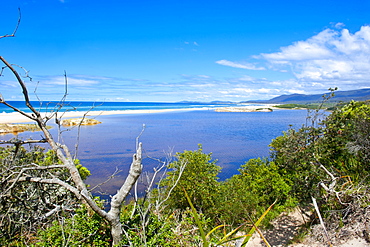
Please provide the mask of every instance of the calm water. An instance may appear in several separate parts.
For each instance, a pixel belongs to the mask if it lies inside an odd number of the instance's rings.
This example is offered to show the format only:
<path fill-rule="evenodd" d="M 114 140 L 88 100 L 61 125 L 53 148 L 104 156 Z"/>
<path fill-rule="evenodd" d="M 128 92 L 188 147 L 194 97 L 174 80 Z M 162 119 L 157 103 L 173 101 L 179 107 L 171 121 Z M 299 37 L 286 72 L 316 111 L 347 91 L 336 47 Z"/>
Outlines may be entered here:
<path fill-rule="evenodd" d="M 203 144 L 203 149 L 205 153 L 213 152 L 212 157 L 218 160 L 217 164 L 223 168 L 219 177 L 224 180 L 236 173 L 238 168 L 248 160 L 252 158 L 268 156 L 269 152 L 268 144 L 291 125 L 298 128 L 304 123 L 307 115 L 307 110 L 277 110 L 273 112 L 260 112 L 240 113 L 216 112 L 209 110 L 202 111 L 172 112 L 167 113 L 100 116 L 96 118 L 104 123 L 93 126 L 85 126 L 81 128 L 79 140 L 77 138 L 78 134 L 77 129 L 63 132 L 63 141 L 73 150 L 75 145 L 78 140 L 78 158 L 93 174 L 86 182 L 93 185 L 103 182 L 117 168 L 123 171 L 117 177 L 102 187 L 102 191 L 108 193 L 114 193 L 118 187 L 122 184 L 135 149 L 136 138 L 141 132 L 145 123 L 145 130 L 140 139 L 143 144 L 145 158 L 143 162 L 145 171 L 149 173 L 160 163 L 152 158 L 163 160 L 170 151 L 174 153 L 186 150 L 196 150 L 199 144 Z M 40 138 L 40 132 L 18 134 L 22 138 Z M 14 136 L 6 135 L 1 138 L 8 139 Z M 58 129 L 54 128 L 52 132 L 56 135 Z"/>

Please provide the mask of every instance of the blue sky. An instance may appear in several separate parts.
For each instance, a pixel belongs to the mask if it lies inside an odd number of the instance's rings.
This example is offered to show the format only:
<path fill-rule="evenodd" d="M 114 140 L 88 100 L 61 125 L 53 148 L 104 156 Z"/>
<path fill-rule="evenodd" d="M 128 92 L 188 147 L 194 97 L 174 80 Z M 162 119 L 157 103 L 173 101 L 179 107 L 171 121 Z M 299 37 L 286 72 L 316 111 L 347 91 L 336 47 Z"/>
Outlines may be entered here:
<path fill-rule="evenodd" d="M 185 1 L 167 0 L 136 1 L 120 0 L 91 1 L 75 0 L 11 0 L 1 5 L 0 26 L 0 36 L 12 33 L 18 18 L 18 6 L 21 10 L 22 18 L 16 37 L 0 39 L 0 55 L 10 62 L 26 69 L 33 80 L 27 83 L 31 93 L 35 91 L 41 100 L 59 100 L 64 90 L 64 70 L 68 76 L 68 99 L 92 101 L 154 101 L 173 102 L 185 100 L 204 101 L 222 100 L 239 101 L 271 98 L 282 94 L 301 93 L 325 93 L 329 87 L 338 87 L 340 91 L 370 87 L 370 0 L 275 1 L 271 0 L 252 1 L 242 0 Z M 0 79 L 0 92 L 7 101 L 21 99 L 20 89 L 10 74 L 5 72 Z"/>

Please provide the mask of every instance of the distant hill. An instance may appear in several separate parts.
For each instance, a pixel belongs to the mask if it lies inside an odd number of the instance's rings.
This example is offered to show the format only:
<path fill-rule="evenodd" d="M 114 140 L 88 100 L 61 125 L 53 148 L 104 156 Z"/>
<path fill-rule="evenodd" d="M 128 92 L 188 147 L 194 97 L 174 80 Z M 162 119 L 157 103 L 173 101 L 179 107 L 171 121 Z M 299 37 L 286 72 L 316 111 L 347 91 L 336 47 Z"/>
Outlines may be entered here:
<path fill-rule="evenodd" d="M 240 103 L 261 103 L 282 104 L 294 103 L 301 104 L 322 102 L 324 94 L 315 94 L 311 95 L 299 94 L 293 94 L 289 95 L 283 95 L 273 98 L 269 100 L 263 100 L 245 101 Z M 370 88 L 364 89 L 345 91 L 335 91 L 335 97 L 331 98 L 329 102 L 347 102 L 353 100 L 357 101 L 361 101 L 370 100 Z M 326 95 L 330 95 L 329 91 Z"/>

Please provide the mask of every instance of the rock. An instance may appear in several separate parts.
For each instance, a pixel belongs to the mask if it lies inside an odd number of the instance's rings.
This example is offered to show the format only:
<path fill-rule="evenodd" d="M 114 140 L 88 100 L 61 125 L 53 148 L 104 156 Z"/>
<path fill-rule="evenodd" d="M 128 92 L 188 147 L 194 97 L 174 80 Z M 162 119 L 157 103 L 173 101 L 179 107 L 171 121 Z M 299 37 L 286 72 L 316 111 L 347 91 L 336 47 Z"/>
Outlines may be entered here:
<path fill-rule="evenodd" d="M 87 125 L 93 125 L 100 124 L 101 122 L 95 119 L 81 118 L 71 118 L 73 119 L 68 119 L 62 120 L 61 124 L 64 126 L 70 126 Z"/>
<path fill-rule="evenodd" d="M 221 108 L 216 108 L 215 112 L 271 112 L 274 111 L 270 108 L 261 108 L 239 107 L 225 107 Z"/>
<path fill-rule="evenodd" d="M 13 133 L 15 134 L 20 132 L 29 131 L 40 131 L 40 130 L 36 124 L 0 124 L 0 134 L 4 134 Z"/>

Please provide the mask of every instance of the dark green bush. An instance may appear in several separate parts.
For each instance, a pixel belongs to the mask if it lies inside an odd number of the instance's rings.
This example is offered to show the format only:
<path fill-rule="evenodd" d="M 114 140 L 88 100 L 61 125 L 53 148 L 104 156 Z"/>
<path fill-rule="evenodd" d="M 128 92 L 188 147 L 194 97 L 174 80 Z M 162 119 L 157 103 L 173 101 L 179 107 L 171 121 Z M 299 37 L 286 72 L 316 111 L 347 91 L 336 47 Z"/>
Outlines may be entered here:
<path fill-rule="evenodd" d="M 106 246 L 110 246 L 111 240 L 108 224 L 97 214 L 88 210 L 85 206 L 78 208 L 73 216 L 69 218 L 60 218 L 52 223 L 52 225 L 44 230 L 40 230 L 38 234 L 38 239 L 37 246 Z"/>
<path fill-rule="evenodd" d="M 279 172 L 278 167 L 274 162 L 270 162 L 266 159 L 251 159 L 239 168 L 240 173 L 225 181 L 222 186 L 223 190 L 220 194 L 218 209 L 220 221 L 237 226 L 247 221 L 251 221 L 255 222 L 265 211 L 271 204 L 276 203 L 273 209 L 266 218 L 265 222 L 281 213 L 286 208 L 294 206 L 295 202 L 294 198 L 290 196 L 291 187 L 291 181 L 284 178 Z"/>

